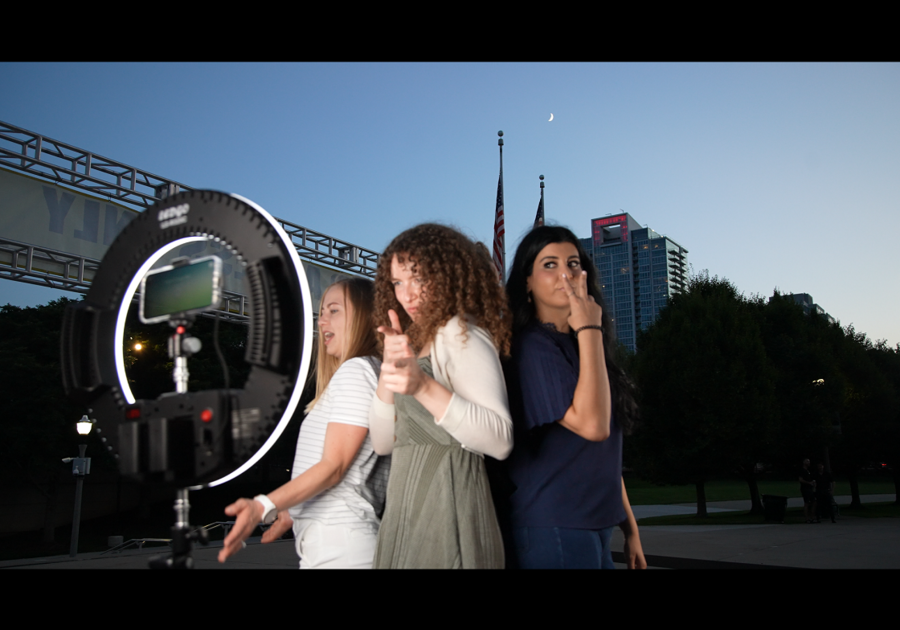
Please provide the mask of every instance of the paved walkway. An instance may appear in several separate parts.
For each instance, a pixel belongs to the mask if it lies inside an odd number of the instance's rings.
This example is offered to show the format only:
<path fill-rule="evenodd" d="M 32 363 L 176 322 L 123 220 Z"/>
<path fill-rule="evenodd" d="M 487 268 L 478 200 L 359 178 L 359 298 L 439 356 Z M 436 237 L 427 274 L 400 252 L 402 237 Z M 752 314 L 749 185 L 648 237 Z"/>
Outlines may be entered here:
<path fill-rule="evenodd" d="M 829 522 L 813 525 L 776 525 L 643 526 L 641 530 L 643 549 L 652 568 L 817 568 L 900 569 L 900 519 L 886 518 L 875 519 L 846 517 L 833 524 Z M 215 561 L 222 541 L 211 543 L 209 547 L 196 547 L 193 554 L 195 567 L 201 569 L 296 569 L 297 560 L 292 539 L 264 545 L 256 538 L 251 538 L 247 548 L 223 565 Z M 146 569 L 150 556 L 168 551 L 166 545 L 153 549 L 135 550 L 115 554 L 80 554 L 74 559 L 62 556 L 0 562 L 0 568 L 65 569 Z M 634 506 L 637 518 L 660 515 L 696 513 L 695 504 L 660 506 Z M 750 510 L 749 500 L 709 503 L 709 511 Z M 895 495 L 867 495 L 862 497 L 864 503 L 892 501 Z M 622 532 L 616 530 L 612 549 L 622 549 Z M 789 499 L 788 507 L 802 505 L 802 499 Z M 837 497 L 838 504 L 849 504 L 850 497 Z"/>
<path fill-rule="evenodd" d="M 643 548 L 650 564 L 660 568 L 772 568 L 776 567 L 861 569 L 900 568 L 900 519 L 878 518 L 840 517 L 837 523 L 784 525 L 774 524 L 745 525 L 647 526 L 640 527 Z M 696 513 L 696 504 L 634 506 L 633 511 L 638 519 L 654 516 Z M 736 510 L 749 511 L 751 505 L 749 500 L 708 503 L 708 512 Z M 862 503 L 891 502 L 896 496 L 891 495 L 865 495 L 861 497 Z M 622 549 L 622 533 L 617 531 L 614 537 L 613 549 Z M 802 498 L 788 498 L 788 507 L 803 507 Z M 839 505 L 849 505 L 851 496 L 840 496 L 835 498 Z"/>

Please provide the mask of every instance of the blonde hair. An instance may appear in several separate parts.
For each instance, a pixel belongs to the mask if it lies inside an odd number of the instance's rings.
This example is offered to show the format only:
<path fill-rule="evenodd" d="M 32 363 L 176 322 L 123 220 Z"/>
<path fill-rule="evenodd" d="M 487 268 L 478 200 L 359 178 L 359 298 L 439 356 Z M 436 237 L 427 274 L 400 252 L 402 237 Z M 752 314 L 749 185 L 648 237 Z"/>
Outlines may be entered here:
<path fill-rule="evenodd" d="M 323 310 L 325 296 L 330 288 L 338 287 L 342 289 L 347 316 L 345 320 L 344 342 L 341 357 L 334 357 L 321 350 L 322 339 L 318 337 L 316 345 L 317 356 L 316 363 L 316 397 L 305 407 L 308 414 L 322 396 L 330 381 L 338 369 L 346 360 L 357 357 L 380 356 L 373 315 L 374 303 L 374 283 L 366 278 L 353 277 L 339 280 L 330 286 L 323 292 L 319 307 L 319 314 Z"/>

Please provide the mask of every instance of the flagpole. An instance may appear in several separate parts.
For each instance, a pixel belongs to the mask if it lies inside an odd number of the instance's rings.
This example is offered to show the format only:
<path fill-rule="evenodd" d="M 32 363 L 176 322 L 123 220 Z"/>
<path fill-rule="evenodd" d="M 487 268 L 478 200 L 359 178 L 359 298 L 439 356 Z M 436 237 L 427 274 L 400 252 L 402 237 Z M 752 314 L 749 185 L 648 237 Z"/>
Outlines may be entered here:
<path fill-rule="evenodd" d="M 544 176 L 542 173 L 539 177 L 540 181 L 540 192 L 541 196 L 540 203 L 542 211 L 541 214 L 541 218 L 542 226 L 545 221 L 544 193 L 545 184 L 544 183 Z"/>
<path fill-rule="evenodd" d="M 545 221 L 544 200 L 544 175 L 540 175 L 540 192 L 541 192 L 539 204 L 536 214 L 535 220 L 533 225 L 533 229 L 543 226 Z"/>
<path fill-rule="evenodd" d="M 500 161 L 500 170 L 495 215 L 494 237 L 493 250 L 493 260 L 501 282 L 505 282 L 505 233 L 504 210 L 503 177 L 503 172 L 502 151 L 504 143 L 502 138 L 503 134 L 502 130 L 498 132 L 498 142 Z"/>

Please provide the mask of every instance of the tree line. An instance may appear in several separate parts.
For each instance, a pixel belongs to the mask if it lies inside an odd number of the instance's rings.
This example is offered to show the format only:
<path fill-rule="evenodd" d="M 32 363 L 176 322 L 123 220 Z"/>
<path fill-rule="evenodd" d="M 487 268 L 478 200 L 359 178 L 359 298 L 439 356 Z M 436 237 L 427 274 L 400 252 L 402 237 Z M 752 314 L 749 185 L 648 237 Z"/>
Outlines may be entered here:
<path fill-rule="evenodd" d="M 891 468 L 895 487 L 900 497 L 900 348 L 870 341 L 864 333 L 834 324 L 776 293 L 771 299 L 744 297 L 729 281 L 703 274 L 690 278 L 685 291 L 673 297 L 653 324 L 638 334 L 638 353 L 627 357 L 626 365 L 636 384 L 641 416 L 634 435 L 626 443 L 626 460 L 644 477 L 659 484 L 694 484 L 698 492 L 698 514 L 706 514 L 704 486 L 710 480 L 737 474 L 746 480 L 754 511 L 762 511 L 757 482 L 760 462 L 781 470 L 796 471 L 804 456 L 821 462 L 850 481 L 853 505 L 859 505 L 858 475 L 868 466 L 885 463 Z M 6 479 L 25 483 L 52 495 L 64 471 L 59 458 L 77 452 L 74 423 L 86 410 L 68 402 L 62 391 L 59 360 L 61 322 L 68 300 L 64 298 L 33 308 L 0 306 L 0 397 L 3 419 L 0 423 L 0 450 L 9 466 Z M 138 398 L 151 399 L 172 388 L 172 362 L 166 351 L 168 325 L 145 326 L 131 316 L 125 334 L 125 354 L 132 390 Z M 212 344 L 216 322 L 199 317 L 191 332 L 205 343 L 203 351 L 190 359 L 190 391 L 224 387 L 225 378 Z M 218 336 L 232 388 L 242 387 L 249 368 L 243 359 L 246 327 L 220 322 Z M 269 455 L 289 464 L 298 425 L 293 422 L 290 432 Z M 114 469 L 95 436 L 89 436 L 94 467 Z"/>
<path fill-rule="evenodd" d="M 844 328 L 812 312 L 808 315 L 792 299 L 777 293 L 770 299 L 743 296 L 729 281 L 703 273 L 690 279 L 684 292 L 671 298 L 654 323 L 638 334 L 638 351 L 628 361 L 638 394 L 641 418 L 627 454 L 640 475 L 661 484 L 695 484 L 697 491 L 698 515 L 706 516 L 705 483 L 714 479 L 737 474 L 747 482 L 754 513 L 763 511 L 757 484 L 761 463 L 782 470 L 797 471 L 804 456 L 822 463 L 850 480 L 853 505 L 859 506 L 858 476 L 865 467 L 885 463 L 892 468 L 895 487 L 900 500 L 897 466 L 900 462 L 900 344 L 892 349 L 883 341 L 874 343 L 851 325 Z"/>

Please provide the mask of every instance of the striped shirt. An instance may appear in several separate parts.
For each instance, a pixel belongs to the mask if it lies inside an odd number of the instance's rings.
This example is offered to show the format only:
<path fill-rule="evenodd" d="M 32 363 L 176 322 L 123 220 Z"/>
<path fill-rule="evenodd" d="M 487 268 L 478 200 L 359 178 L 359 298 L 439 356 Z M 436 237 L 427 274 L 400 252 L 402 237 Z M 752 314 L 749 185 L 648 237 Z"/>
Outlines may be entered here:
<path fill-rule="evenodd" d="M 373 357 L 351 359 L 343 363 L 334 375 L 322 396 L 302 423 L 298 439 L 292 474 L 293 479 L 321 461 L 324 449 L 326 430 L 329 423 L 333 422 L 368 428 L 368 413 L 378 382 L 377 371 L 381 363 Z M 293 519 L 313 519 L 327 525 L 344 525 L 363 528 L 377 527 L 383 512 L 391 457 L 379 457 L 374 451 L 368 433 L 359 451 L 343 478 L 338 484 L 290 510 Z"/>

